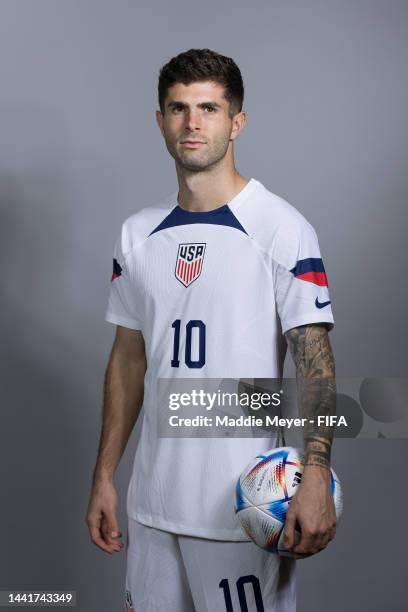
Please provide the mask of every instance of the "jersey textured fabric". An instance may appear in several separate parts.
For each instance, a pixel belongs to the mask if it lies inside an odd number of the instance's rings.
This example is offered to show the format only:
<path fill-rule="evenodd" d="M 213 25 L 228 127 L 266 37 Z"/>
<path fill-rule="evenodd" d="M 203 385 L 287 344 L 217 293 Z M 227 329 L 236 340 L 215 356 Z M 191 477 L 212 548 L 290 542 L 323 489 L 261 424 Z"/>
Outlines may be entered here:
<path fill-rule="evenodd" d="M 176 191 L 157 207 L 143 209 L 125 220 L 114 250 L 114 264 L 108 304 L 105 319 L 114 324 L 141 331 L 145 342 L 147 364 L 141 433 L 136 452 L 127 498 L 128 516 L 146 525 L 181 534 L 232 541 L 248 540 L 235 515 L 233 505 L 235 483 L 242 469 L 257 455 L 276 446 L 271 438 L 158 438 L 157 433 L 157 417 L 160 410 L 157 399 L 157 382 L 159 378 L 278 378 L 282 375 L 283 334 L 291 328 L 305 324 L 324 322 L 333 327 L 333 319 L 326 276 L 315 231 L 302 215 L 290 204 L 252 178 L 230 202 L 208 212 L 191 212 L 179 207 Z"/>

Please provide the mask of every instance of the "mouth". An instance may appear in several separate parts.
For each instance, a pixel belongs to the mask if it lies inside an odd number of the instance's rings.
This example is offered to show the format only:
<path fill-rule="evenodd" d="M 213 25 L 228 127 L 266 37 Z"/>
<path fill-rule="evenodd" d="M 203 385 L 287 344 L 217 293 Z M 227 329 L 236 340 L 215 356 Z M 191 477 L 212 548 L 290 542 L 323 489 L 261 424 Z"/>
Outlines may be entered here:
<path fill-rule="evenodd" d="M 194 149 L 199 148 L 203 145 L 206 144 L 201 141 L 196 141 L 190 140 L 188 141 L 182 141 L 180 144 L 185 148 L 189 148 Z"/>

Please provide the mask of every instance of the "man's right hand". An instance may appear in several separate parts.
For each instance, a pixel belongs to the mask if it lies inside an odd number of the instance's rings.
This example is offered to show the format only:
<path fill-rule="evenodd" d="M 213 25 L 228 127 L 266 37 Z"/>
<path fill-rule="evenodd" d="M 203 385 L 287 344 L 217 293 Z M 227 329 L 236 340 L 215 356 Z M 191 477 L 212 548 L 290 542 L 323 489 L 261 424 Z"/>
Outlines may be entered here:
<path fill-rule="evenodd" d="M 114 485 L 111 481 L 95 482 L 92 488 L 86 518 L 86 522 L 89 529 L 91 541 L 102 550 L 110 554 L 120 551 L 124 545 L 120 540 L 122 534 L 119 529 L 116 517 L 117 507 L 117 496 Z"/>

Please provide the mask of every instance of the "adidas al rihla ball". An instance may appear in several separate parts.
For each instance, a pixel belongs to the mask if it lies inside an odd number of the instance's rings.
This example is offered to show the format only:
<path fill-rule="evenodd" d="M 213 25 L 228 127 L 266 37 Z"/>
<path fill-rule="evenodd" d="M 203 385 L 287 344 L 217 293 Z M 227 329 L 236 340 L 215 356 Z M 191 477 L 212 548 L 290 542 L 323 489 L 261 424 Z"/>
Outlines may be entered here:
<path fill-rule="evenodd" d="M 244 530 L 251 539 L 259 546 L 268 551 L 286 556 L 294 556 L 285 550 L 283 544 L 284 528 L 288 507 L 301 481 L 304 467 L 304 453 L 298 449 L 291 447 L 279 447 L 266 452 L 256 457 L 243 471 L 236 485 L 235 498 L 235 511 Z M 342 514 L 343 502 L 341 484 L 335 472 L 331 468 L 331 490 L 334 500 L 337 522 Z M 295 544 L 300 541 L 300 532 L 295 529 Z"/>

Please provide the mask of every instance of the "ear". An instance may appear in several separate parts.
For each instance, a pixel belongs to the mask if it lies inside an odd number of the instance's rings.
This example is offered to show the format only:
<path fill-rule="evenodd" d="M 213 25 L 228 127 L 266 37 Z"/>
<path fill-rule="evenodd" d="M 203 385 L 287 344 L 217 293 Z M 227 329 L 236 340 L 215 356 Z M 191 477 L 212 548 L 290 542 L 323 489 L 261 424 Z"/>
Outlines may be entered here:
<path fill-rule="evenodd" d="M 230 140 L 235 140 L 238 136 L 244 127 L 246 123 L 246 113 L 245 111 L 241 111 L 234 116 L 232 120 L 232 130 L 230 138 Z"/>
<path fill-rule="evenodd" d="M 156 121 L 160 130 L 162 134 L 163 136 L 164 134 L 163 126 L 164 118 L 162 112 L 159 110 L 157 110 L 156 113 Z"/>

